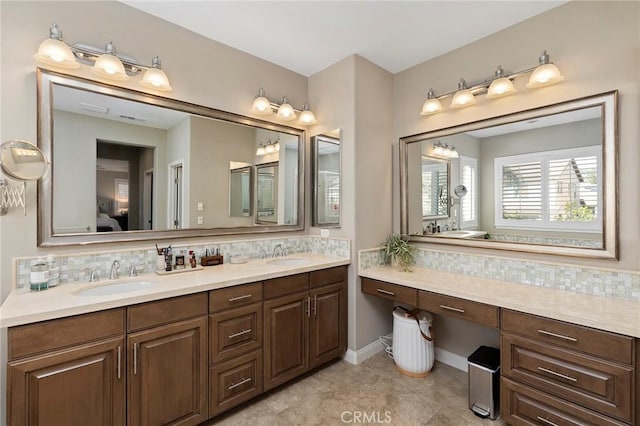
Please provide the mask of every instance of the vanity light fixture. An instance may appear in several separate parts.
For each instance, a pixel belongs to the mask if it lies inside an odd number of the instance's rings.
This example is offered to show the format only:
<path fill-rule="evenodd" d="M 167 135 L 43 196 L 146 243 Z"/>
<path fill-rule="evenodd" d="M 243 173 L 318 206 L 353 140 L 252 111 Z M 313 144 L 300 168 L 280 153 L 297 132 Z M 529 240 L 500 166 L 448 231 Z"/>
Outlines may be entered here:
<path fill-rule="evenodd" d="M 432 154 L 435 156 L 450 159 L 455 158 L 459 158 L 459 155 L 457 151 L 454 146 L 449 146 L 447 143 L 443 144 L 439 141 L 433 144 L 432 149 Z"/>
<path fill-rule="evenodd" d="M 298 117 L 298 123 L 304 125 L 316 124 L 316 120 L 315 116 L 309 107 L 308 103 L 304 103 L 302 108 L 293 107 L 286 96 L 282 97 L 279 102 L 277 102 L 268 98 L 263 88 L 260 88 L 255 97 L 251 109 L 252 112 L 259 115 L 270 115 L 275 112 L 277 113 L 277 117 L 283 121 L 294 121 Z"/>
<path fill-rule="evenodd" d="M 279 138 L 272 142 L 270 138 L 265 144 L 261 143 L 259 143 L 259 145 L 256 151 L 256 156 L 261 156 L 263 155 L 275 153 L 280 151 L 280 147 Z"/>
<path fill-rule="evenodd" d="M 539 57 L 539 65 L 534 70 L 526 87 L 529 88 L 536 88 L 543 87 L 560 82 L 564 79 L 556 65 L 555 65 L 549 61 L 549 56 L 546 50 L 541 53 Z"/>
<path fill-rule="evenodd" d="M 139 64 L 136 60 L 117 53 L 111 41 L 106 44 L 105 48 L 101 49 L 80 43 L 69 45 L 62 40 L 62 33 L 55 23 L 50 27 L 49 38 L 41 43 L 37 52 L 33 57 L 39 62 L 44 64 L 62 68 L 78 68 L 80 63 L 91 65 L 93 73 L 103 78 L 114 81 L 127 81 L 130 77 L 146 71 L 140 82 L 143 87 L 161 91 L 168 91 L 172 90 L 167 77 L 161 67 L 159 56 L 154 56 L 151 66 Z"/>
<path fill-rule="evenodd" d="M 522 75 L 532 73 L 526 87 L 532 89 L 551 85 L 560 82 L 564 79 L 557 66 L 550 62 L 549 56 L 546 50 L 540 55 L 536 66 L 512 73 L 506 73 L 500 64 L 493 77 L 468 85 L 464 79 L 460 79 L 457 90 L 437 96 L 433 89 L 429 89 L 426 100 L 423 105 L 420 115 L 429 115 L 438 113 L 444 110 L 440 101 L 445 98 L 453 97 L 449 108 L 462 108 L 476 104 L 476 95 L 486 93 L 487 99 L 493 99 L 517 93 L 512 80 Z"/>
<path fill-rule="evenodd" d="M 441 112 L 443 109 L 442 105 L 439 99 L 436 98 L 434 90 L 430 88 L 427 94 L 427 100 L 423 105 L 421 115 L 426 115 L 435 114 Z"/>
<path fill-rule="evenodd" d="M 306 102 L 305 104 L 304 102 L 302 110 L 303 109 L 300 115 L 299 122 L 306 125 L 315 124 L 316 120 L 315 116 L 312 111 L 309 110 L 309 106 Z"/>
<path fill-rule="evenodd" d="M 105 78 L 120 81 L 127 81 L 129 78 L 120 59 L 116 56 L 114 47 L 111 41 L 108 41 L 105 47 L 105 53 L 101 54 L 96 60 L 91 70 L 95 74 Z"/>
<path fill-rule="evenodd" d="M 513 94 L 517 91 L 513 85 L 512 81 L 509 78 L 505 77 L 504 70 L 499 64 L 495 72 L 495 77 L 496 79 L 492 81 L 488 89 L 486 96 L 488 99 L 492 99 L 500 97 L 507 96 Z"/>
<path fill-rule="evenodd" d="M 163 91 L 171 91 L 172 87 L 170 86 L 168 78 L 164 72 L 161 68 L 161 62 L 159 56 L 155 55 L 152 59 L 152 64 L 150 68 L 146 70 L 140 83 L 143 87 Z"/>
<path fill-rule="evenodd" d="M 77 68 L 80 66 L 76 61 L 73 53 L 70 47 L 63 41 L 62 34 L 55 23 L 50 28 L 49 35 L 49 39 L 44 40 L 39 46 L 37 53 L 34 56 L 35 59 L 43 63 L 69 69 Z"/>
<path fill-rule="evenodd" d="M 289 103 L 288 99 L 285 95 L 281 100 L 281 104 L 278 109 L 277 112 L 278 117 L 285 121 L 291 121 L 296 119 L 297 115 L 293 107 Z"/>
<path fill-rule="evenodd" d="M 474 95 L 469 89 L 465 80 L 461 78 L 458 84 L 458 91 L 455 93 L 450 106 L 452 108 L 461 108 L 471 106 L 477 103 Z"/>

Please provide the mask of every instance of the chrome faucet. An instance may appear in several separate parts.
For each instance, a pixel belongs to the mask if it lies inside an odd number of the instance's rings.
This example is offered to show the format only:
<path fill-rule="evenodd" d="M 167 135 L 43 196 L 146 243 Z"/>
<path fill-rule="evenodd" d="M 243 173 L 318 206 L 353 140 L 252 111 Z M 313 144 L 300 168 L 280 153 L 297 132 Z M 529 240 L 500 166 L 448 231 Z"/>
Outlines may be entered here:
<path fill-rule="evenodd" d="M 120 263 L 118 260 L 114 260 L 111 266 L 110 274 L 109 279 L 118 279 L 119 277 L 119 273 Z"/>
<path fill-rule="evenodd" d="M 129 277 L 136 277 L 138 274 L 137 266 L 134 264 L 132 264 L 129 270 Z"/>
<path fill-rule="evenodd" d="M 260 251 L 260 255 L 261 259 L 265 259 L 267 258 L 267 254 L 265 250 L 266 249 L 261 248 Z"/>
<path fill-rule="evenodd" d="M 282 244 L 277 244 L 274 248 L 272 255 L 273 258 L 282 257 L 284 256 L 284 250 Z"/>

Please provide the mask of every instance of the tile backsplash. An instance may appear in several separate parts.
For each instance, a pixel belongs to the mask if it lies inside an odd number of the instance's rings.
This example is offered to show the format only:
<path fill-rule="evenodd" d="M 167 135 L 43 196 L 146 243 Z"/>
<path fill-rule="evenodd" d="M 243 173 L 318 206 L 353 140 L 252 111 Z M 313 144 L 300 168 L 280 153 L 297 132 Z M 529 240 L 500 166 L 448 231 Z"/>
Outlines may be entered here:
<path fill-rule="evenodd" d="M 417 247 L 416 256 L 416 266 L 456 273 L 547 288 L 555 288 L 578 293 L 620 298 L 631 300 L 640 300 L 640 273 L 604 270 L 573 265 L 563 265 L 506 258 L 429 250 Z M 384 264 L 385 258 L 381 249 L 375 248 L 360 251 L 358 267 L 360 271 L 372 267 Z"/>
<path fill-rule="evenodd" d="M 275 247 L 280 244 L 284 247 L 289 255 L 299 253 L 312 253 L 346 258 L 350 257 L 350 243 L 349 239 L 327 238 L 312 236 L 301 236 L 299 237 L 271 238 L 249 240 L 223 241 L 207 244 L 184 244 L 172 245 L 174 255 L 183 252 L 186 256 L 190 249 L 194 251 L 198 259 L 205 254 L 205 250 L 214 251 L 219 250 L 224 257 L 225 264 L 232 255 L 244 255 L 250 258 L 260 258 L 264 252 L 270 258 Z M 138 249 L 92 253 L 86 253 L 55 255 L 60 271 L 60 284 L 88 281 L 91 270 L 97 270 L 101 279 L 108 277 L 112 262 L 117 259 L 120 263 L 121 267 L 120 271 L 122 275 L 126 274 L 131 265 L 135 265 L 139 273 L 150 273 L 155 271 L 157 253 L 154 246 L 147 249 Z M 14 286 L 18 289 L 29 288 L 30 265 L 40 257 L 23 257 L 14 259 Z"/>

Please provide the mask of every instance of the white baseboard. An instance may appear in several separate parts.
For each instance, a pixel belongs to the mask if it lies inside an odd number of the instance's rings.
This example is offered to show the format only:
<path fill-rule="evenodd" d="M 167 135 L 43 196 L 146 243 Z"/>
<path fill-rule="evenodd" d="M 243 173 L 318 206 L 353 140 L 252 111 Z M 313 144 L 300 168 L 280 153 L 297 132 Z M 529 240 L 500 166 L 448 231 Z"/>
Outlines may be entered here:
<path fill-rule="evenodd" d="M 384 350 L 383 344 L 378 340 L 377 340 L 356 351 L 349 349 L 344 353 L 343 359 L 348 362 L 355 365 L 360 363 L 371 357 Z"/>
<path fill-rule="evenodd" d="M 343 359 L 348 362 L 355 365 L 360 363 L 384 350 L 384 347 L 380 341 L 376 340 L 368 345 L 356 351 L 348 348 L 344 355 Z M 467 372 L 468 370 L 467 358 L 449 351 L 436 347 L 434 349 L 434 355 L 436 360 L 457 369 Z"/>
<path fill-rule="evenodd" d="M 442 363 L 463 371 L 467 373 L 468 369 L 467 358 L 463 356 L 454 353 L 437 347 L 435 347 L 434 351 L 434 355 L 436 360 Z"/>

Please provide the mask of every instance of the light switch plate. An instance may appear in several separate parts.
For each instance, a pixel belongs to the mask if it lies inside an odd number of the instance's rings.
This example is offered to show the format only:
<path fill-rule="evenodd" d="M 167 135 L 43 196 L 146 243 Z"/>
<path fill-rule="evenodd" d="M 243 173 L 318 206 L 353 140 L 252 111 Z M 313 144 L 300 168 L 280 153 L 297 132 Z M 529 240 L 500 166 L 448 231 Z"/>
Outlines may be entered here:
<path fill-rule="evenodd" d="M 204 207 L 203 202 L 198 202 L 197 205 L 197 211 L 203 211 L 204 209 Z"/>
<path fill-rule="evenodd" d="M 197 219 L 197 224 L 200 225 L 204 224 L 204 220 L 203 216 L 198 216 Z"/>
<path fill-rule="evenodd" d="M 321 237 L 329 237 L 330 233 L 329 229 L 321 229 Z"/>

